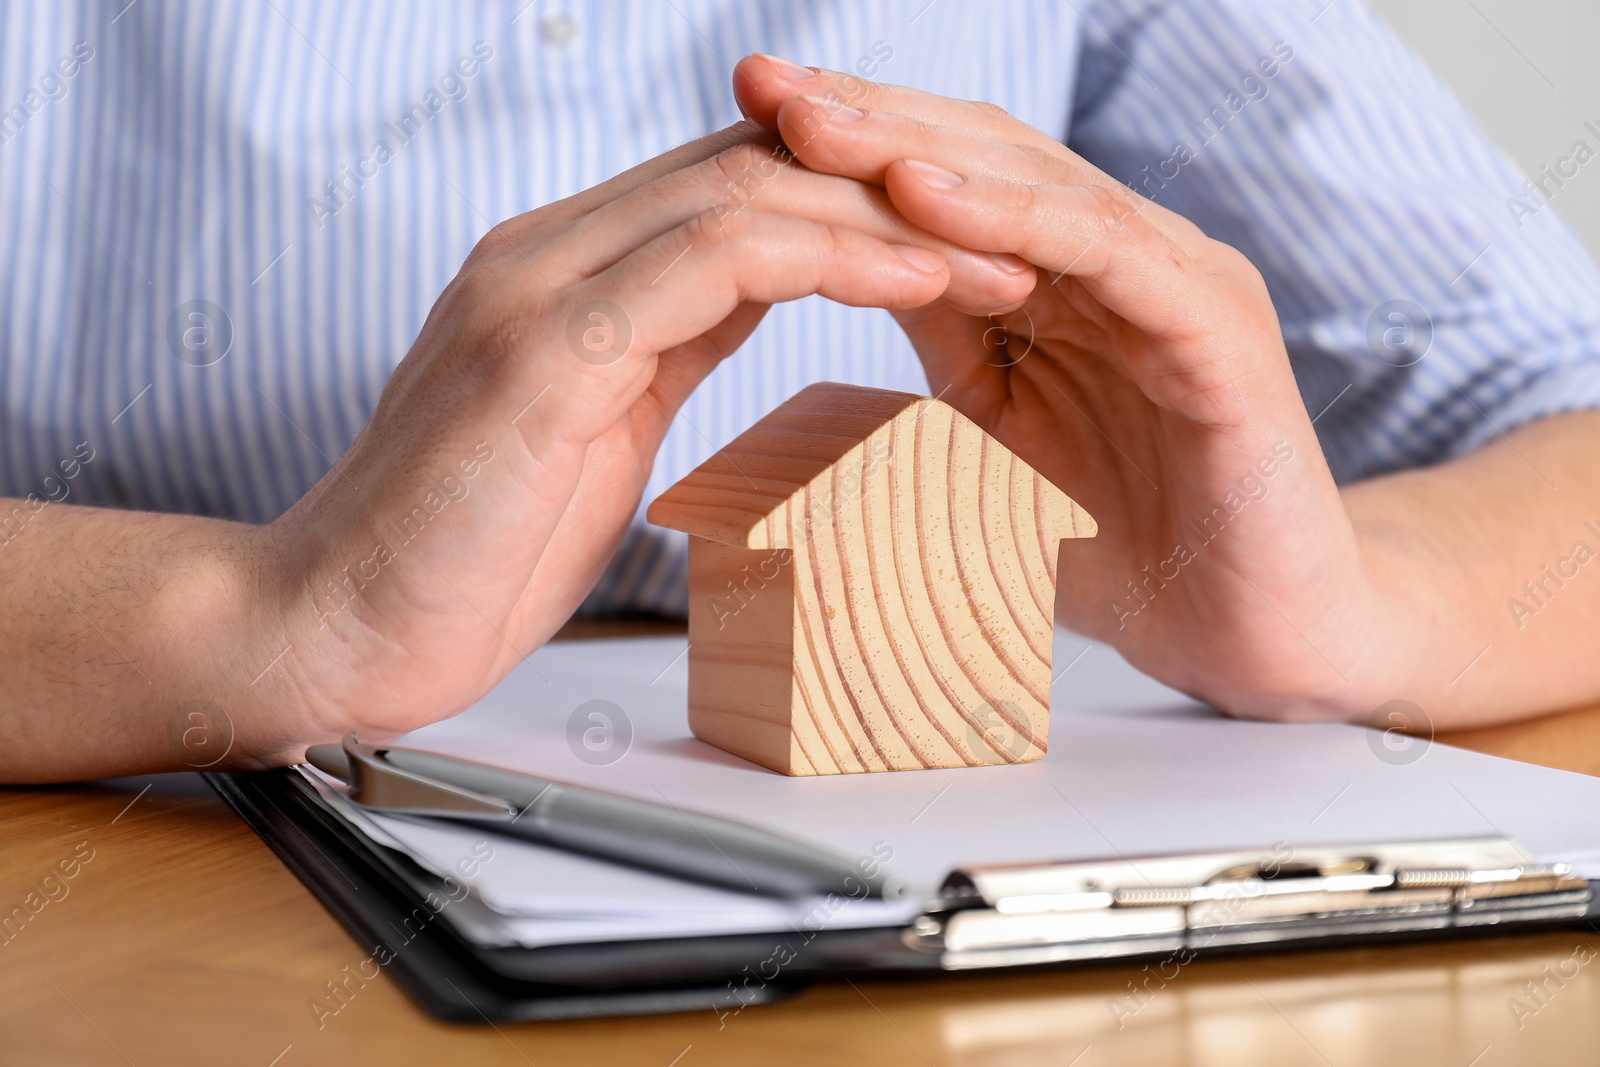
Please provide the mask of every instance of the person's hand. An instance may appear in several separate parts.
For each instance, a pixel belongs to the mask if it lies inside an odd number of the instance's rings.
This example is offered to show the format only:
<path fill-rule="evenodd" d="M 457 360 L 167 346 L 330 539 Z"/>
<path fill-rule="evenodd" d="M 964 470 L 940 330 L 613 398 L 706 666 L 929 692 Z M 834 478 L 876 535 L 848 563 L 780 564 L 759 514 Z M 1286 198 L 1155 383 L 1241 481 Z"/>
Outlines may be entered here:
<path fill-rule="evenodd" d="M 733 81 L 743 112 L 780 135 L 799 160 L 813 170 L 881 185 L 905 220 L 961 246 L 1010 256 L 1033 283 L 1026 298 L 974 315 L 943 300 L 896 311 L 926 367 L 932 390 L 982 426 L 1084 506 L 1099 523 L 1098 539 L 1063 546 L 1058 615 L 1065 626 L 1113 644 L 1145 672 L 1233 713 L 1279 718 L 1352 717 L 1391 695 L 1392 657 L 1403 644 L 1375 628 L 1377 594 L 1292 375 L 1274 308 L 1260 274 L 1237 250 L 1208 238 L 1195 225 L 1128 190 L 1059 143 L 990 105 L 954 100 L 755 56 L 740 62 Z"/>
<path fill-rule="evenodd" d="M 942 297 L 971 306 L 1020 297 L 1018 279 L 991 262 L 905 224 L 876 187 L 810 172 L 755 142 L 771 136 L 745 123 L 661 157 L 577 196 L 505 222 L 485 237 L 439 300 L 360 436 L 329 474 L 273 526 L 277 560 L 271 569 L 289 649 L 271 677 L 293 689 L 281 706 L 311 708 L 310 718 L 282 723 L 275 744 L 293 746 L 352 730 L 390 736 L 462 710 L 558 628 L 592 586 L 634 514 L 663 434 L 694 385 L 746 338 L 769 304 L 817 293 L 845 303 L 906 310 Z"/>

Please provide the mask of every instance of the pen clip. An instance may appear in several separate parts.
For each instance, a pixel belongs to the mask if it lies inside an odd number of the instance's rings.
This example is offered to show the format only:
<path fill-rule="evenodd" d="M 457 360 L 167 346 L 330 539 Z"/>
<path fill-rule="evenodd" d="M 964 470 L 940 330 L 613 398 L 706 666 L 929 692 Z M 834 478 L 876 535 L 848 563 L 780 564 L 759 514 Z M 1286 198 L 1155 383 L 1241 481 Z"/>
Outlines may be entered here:
<path fill-rule="evenodd" d="M 343 739 L 342 748 L 349 764 L 348 787 L 350 799 L 370 809 L 420 815 L 457 816 L 511 820 L 517 817 L 520 811 L 506 800 L 470 790 L 395 766 L 386 759 L 387 748 L 359 742 L 353 731 Z"/>

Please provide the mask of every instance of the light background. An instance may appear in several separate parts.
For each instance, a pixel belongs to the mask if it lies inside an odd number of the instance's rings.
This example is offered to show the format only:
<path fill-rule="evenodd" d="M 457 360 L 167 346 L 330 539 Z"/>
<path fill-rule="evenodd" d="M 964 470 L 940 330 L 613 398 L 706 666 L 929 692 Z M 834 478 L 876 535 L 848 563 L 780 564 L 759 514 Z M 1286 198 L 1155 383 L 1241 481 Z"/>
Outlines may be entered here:
<path fill-rule="evenodd" d="M 1477 116 L 1491 136 L 1531 178 L 1570 152 L 1579 139 L 1600 154 L 1600 138 L 1585 128 L 1586 120 L 1600 129 L 1600 0 L 1371 0 L 1375 7 L 1425 59 Z M 1600 259 L 1600 159 L 1589 160 L 1556 194 L 1552 205 L 1578 231 L 1593 255 Z"/>

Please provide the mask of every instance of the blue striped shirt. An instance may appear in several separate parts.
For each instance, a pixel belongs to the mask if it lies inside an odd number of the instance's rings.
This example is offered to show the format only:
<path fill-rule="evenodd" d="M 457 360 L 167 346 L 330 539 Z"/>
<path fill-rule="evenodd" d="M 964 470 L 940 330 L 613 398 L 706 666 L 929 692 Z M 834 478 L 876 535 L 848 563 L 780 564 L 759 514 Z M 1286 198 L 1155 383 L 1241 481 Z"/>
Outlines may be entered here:
<path fill-rule="evenodd" d="M 0 440 L 0 493 L 266 521 L 286 510 L 351 443 L 436 298 L 478 238 L 496 221 L 564 196 L 738 118 L 728 81 L 732 62 L 755 50 L 957 97 L 991 100 L 1247 254 L 1267 277 L 1305 402 L 1341 481 L 1447 459 L 1551 412 L 1600 406 L 1600 275 L 1573 235 L 1457 102 L 1360 0 L 985 0 L 742 0 L 421 3 L 372 0 L 211 3 L 37 0 L 0 7 Z M 780 307 L 687 404 L 663 447 L 646 500 L 806 383 L 827 378 L 924 392 L 916 356 L 887 314 L 808 299 Z M 637 524 L 587 607 L 683 610 L 683 542 Z"/>

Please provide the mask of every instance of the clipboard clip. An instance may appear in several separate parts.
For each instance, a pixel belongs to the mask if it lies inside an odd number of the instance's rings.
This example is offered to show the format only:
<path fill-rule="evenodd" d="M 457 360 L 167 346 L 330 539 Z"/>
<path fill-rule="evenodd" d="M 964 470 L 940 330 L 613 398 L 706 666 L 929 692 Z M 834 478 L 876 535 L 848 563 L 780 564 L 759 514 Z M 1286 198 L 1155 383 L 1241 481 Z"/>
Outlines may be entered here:
<path fill-rule="evenodd" d="M 1269 850 L 962 868 L 948 876 L 937 900 L 902 936 L 909 948 L 940 954 L 945 969 L 1003 966 L 1249 944 L 1582 918 L 1590 911 L 1591 887 L 1565 864 L 1537 864 L 1516 844 L 1501 837 L 1336 847 L 1293 848 L 1282 842 Z"/>

